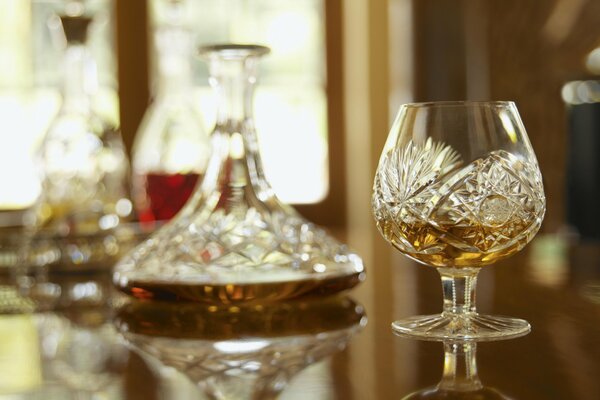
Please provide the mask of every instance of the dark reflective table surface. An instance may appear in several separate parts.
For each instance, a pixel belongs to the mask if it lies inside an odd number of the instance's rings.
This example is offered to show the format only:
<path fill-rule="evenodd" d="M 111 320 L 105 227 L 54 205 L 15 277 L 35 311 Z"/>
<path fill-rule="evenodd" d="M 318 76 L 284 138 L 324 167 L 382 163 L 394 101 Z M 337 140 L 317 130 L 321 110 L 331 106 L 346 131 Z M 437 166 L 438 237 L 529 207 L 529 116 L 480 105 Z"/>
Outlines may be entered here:
<path fill-rule="evenodd" d="M 477 305 L 481 312 L 508 315 L 528 319 L 533 329 L 527 336 L 496 342 L 466 343 L 421 342 L 396 336 L 389 327 L 395 317 L 440 312 L 441 290 L 437 272 L 394 255 L 389 265 L 368 265 L 368 279 L 358 290 L 337 297 L 304 299 L 284 303 L 221 307 L 193 304 L 134 302 L 113 291 L 108 272 L 77 274 L 49 274 L 45 311 L 31 312 L 32 304 L 27 298 L 18 298 L 9 286 L 0 287 L 0 304 L 6 312 L 0 316 L 0 399 L 424 399 L 600 399 L 600 243 L 569 245 L 557 238 L 540 236 L 523 253 L 480 272 Z"/>

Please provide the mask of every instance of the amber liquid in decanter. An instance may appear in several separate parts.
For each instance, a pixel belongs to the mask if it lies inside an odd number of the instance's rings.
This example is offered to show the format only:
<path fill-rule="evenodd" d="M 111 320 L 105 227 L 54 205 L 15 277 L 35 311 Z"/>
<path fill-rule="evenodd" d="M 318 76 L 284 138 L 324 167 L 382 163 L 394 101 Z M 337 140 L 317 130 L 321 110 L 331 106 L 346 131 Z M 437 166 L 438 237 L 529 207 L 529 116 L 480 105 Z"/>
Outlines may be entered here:
<path fill-rule="evenodd" d="M 191 301 L 211 303 L 234 304 L 239 302 L 266 301 L 276 301 L 291 298 L 325 294 L 342 291 L 354 287 L 362 281 L 362 276 L 357 273 L 352 275 L 342 276 L 332 279 L 324 286 L 320 280 L 314 279 L 268 283 L 228 284 L 209 284 L 185 285 L 170 283 L 139 281 L 141 282 L 131 281 L 124 287 L 119 289 L 137 298 L 142 299 L 172 301 Z"/>

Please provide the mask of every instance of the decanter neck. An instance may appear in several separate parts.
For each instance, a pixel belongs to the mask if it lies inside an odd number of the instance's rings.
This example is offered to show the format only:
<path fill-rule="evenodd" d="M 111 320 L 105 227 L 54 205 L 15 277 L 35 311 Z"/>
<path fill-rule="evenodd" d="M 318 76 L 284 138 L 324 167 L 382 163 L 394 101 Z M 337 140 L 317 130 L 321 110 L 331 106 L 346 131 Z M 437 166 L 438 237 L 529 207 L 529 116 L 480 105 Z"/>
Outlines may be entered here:
<path fill-rule="evenodd" d="M 95 72 L 93 64 L 89 58 L 87 47 L 83 44 L 75 43 L 73 44 L 68 44 L 64 53 L 63 65 L 62 88 L 63 103 L 62 104 L 62 112 L 72 112 L 86 114 L 90 111 L 90 96 L 89 94 L 91 87 L 94 83 L 91 75 Z"/>
<path fill-rule="evenodd" d="M 176 26 L 165 26 L 158 29 L 155 35 L 155 42 L 158 58 L 157 96 L 171 98 L 190 94 L 193 86 L 193 79 L 191 62 L 192 54 L 192 34 L 184 28 Z"/>
<path fill-rule="evenodd" d="M 246 123 L 251 123 L 253 116 L 252 102 L 256 77 L 256 70 L 257 60 L 255 57 L 235 58 L 216 57 L 211 59 L 209 67 L 211 76 L 210 83 L 214 89 L 218 100 L 217 108 L 216 125 L 216 130 L 226 131 L 230 129 L 218 129 L 228 126 L 234 126 Z"/>
<path fill-rule="evenodd" d="M 267 201 L 273 210 L 283 207 L 276 198 L 264 175 L 252 113 L 252 100 L 256 77 L 257 64 L 260 57 L 270 51 L 266 47 L 255 45 L 218 45 L 201 48 L 201 54 L 209 61 L 210 83 L 214 90 L 217 100 L 217 113 L 216 122 L 212 135 L 213 151 L 202 185 L 204 196 L 218 198 L 217 207 L 225 207 L 234 208 L 241 204 L 263 204 Z"/>
<path fill-rule="evenodd" d="M 444 343 L 444 367 L 442 379 L 438 386 L 441 389 L 451 391 L 472 391 L 481 389 L 483 387 L 478 377 L 476 359 L 476 343 L 464 342 L 466 343 Z"/>

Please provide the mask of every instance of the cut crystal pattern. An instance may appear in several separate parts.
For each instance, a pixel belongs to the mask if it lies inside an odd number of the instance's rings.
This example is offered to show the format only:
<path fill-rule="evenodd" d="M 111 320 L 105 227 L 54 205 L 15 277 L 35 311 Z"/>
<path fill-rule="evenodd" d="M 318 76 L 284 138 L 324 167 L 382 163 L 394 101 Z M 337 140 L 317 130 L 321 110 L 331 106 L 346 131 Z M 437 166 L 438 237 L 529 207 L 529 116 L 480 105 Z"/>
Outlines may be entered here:
<path fill-rule="evenodd" d="M 321 276 L 343 272 L 348 265 L 355 265 L 354 272 L 362 272 L 362 263 L 359 258 L 321 229 L 294 214 L 275 213 L 271 214 L 261 213 L 255 208 L 247 208 L 228 213 L 220 209 L 204 220 L 194 217 L 181 219 L 167 227 L 156 236 L 148 240 L 128 258 L 120 263 L 119 276 L 126 276 L 131 272 L 137 280 L 155 280 L 159 277 L 169 281 L 184 281 L 188 283 L 253 283 L 262 282 L 266 279 L 271 282 L 293 280 L 317 273 Z M 136 270 L 136 265 L 144 265 L 142 269 Z"/>
<path fill-rule="evenodd" d="M 410 142 L 404 147 L 395 147 L 383 156 L 375 181 L 372 202 L 375 217 L 380 230 L 398 249 L 419 260 L 437 266 L 452 266 L 452 253 L 478 255 L 482 265 L 509 255 L 519 250 L 532 239 L 539 228 L 545 211 L 545 201 L 541 176 L 537 166 L 503 150 L 494 151 L 466 165 L 452 148 L 442 143 L 434 143 L 430 138 L 422 145 Z"/>

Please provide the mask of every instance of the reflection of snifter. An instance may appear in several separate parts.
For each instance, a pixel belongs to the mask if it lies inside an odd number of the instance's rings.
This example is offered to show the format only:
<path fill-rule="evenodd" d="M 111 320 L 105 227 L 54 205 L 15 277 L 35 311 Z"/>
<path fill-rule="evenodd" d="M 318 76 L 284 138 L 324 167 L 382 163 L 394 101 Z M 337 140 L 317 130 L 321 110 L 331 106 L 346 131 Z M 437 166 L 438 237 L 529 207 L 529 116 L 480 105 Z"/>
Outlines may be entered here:
<path fill-rule="evenodd" d="M 134 349 L 143 356 L 151 356 L 187 375 L 210 398 L 255 398 L 266 399 L 274 397 L 283 390 L 291 377 L 309 365 L 344 348 L 350 339 L 367 321 L 362 307 L 347 297 L 330 298 L 237 307 L 233 306 L 222 307 L 202 305 L 195 303 L 176 303 L 135 301 L 125 306 L 119 311 L 116 322 L 118 328 Z"/>
<path fill-rule="evenodd" d="M 476 349 L 477 343 L 469 341 L 452 341 L 448 342 L 444 342 L 444 362 L 442 379 L 437 386 L 417 391 L 403 398 L 403 400 L 433 399 L 454 400 L 510 400 L 510 398 L 502 394 L 495 389 L 483 386 L 478 376 L 476 358 Z"/>

